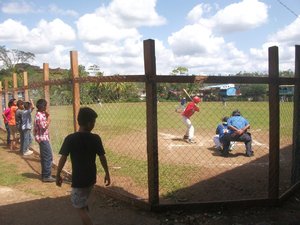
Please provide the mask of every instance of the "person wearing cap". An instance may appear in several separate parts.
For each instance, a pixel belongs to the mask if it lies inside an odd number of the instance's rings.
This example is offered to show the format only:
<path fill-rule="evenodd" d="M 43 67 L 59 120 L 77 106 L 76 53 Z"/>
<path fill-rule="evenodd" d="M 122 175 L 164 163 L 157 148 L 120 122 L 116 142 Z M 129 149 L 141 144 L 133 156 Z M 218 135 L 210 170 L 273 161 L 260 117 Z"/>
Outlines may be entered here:
<path fill-rule="evenodd" d="M 228 133 L 228 128 L 227 121 L 229 117 L 226 116 L 222 118 L 222 123 L 218 124 L 217 128 L 216 129 L 216 134 L 213 138 L 213 139 L 215 146 L 216 150 L 221 151 L 224 149 L 222 148 L 223 142 L 223 138 L 226 133 Z M 232 150 L 235 144 L 235 142 L 231 142 L 230 144 L 229 151 Z"/>
<path fill-rule="evenodd" d="M 251 135 L 248 131 L 249 127 L 250 129 L 250 124 L 247 119 L 243 117 L 238 109 L 237 109 L 232 112 L 232 115 L 227 121 L 228 130 L 229 132 L 223 136 L 223 148 L 222 155 L 226 157 L 227 156 L 228 156 L 230 146 L 230 142 L 233 141 L 243 142 L 245 143 L 246 151 L 246 157 L 250 157 L 254 155 L 254 153 L 252 150 L 252 139 Z"/>
<path fill-rule="evenodd" d="M 201 100 L 198 96 L 194 96 L 192 102 L 189 102 L 185 109 L 182 113 L 182 118 L 184 123 L 187 127 L 186 133 L 184 136 L 184 140 L 188 143 L 195 143 L 194 139 L 193 141 L 194 135 L 194 128 L 191 122 L 190 118 L 195 112 L 199 112 L 200 110 L 197 104 L 201 102 Z"/>

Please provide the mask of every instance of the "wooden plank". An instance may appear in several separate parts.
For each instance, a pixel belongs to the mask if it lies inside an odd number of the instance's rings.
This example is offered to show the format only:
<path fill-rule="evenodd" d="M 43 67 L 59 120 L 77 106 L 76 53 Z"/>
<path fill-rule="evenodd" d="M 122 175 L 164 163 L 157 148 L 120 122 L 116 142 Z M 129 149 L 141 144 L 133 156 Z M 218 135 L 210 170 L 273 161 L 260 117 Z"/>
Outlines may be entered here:
<path fill-rule="evenodd" d="M 77 78 L 79 77 L 78 60 L 78 55 L 77 51 L 71 51 L 70 54 L 71 72 L 73 88 L 73 116 L 74 130 L 75 132 L 78 131 L 79 127 L 77 120 L 77 116 L 80 108 L 80 87 Z"/>
<path fill-rule="evenodd" d="M 159 202 L 159 181 L 158 164 L 158 146 L 157 133 L 158 135 L 157 126 L 157 107 L 156 84 L 155 79 L 156 73 L 155 48 L 154 40 L 144 40 L 144 64 L 146 79 L 146 94 L 147 102 L 146 100 L 147 130 L 147 149 L 148 171 L 148 185 L 149 205 L 157 205 Z"/>
<path fill-rule="evenodd" d="M 8 80 L 4 80 L 4 84 L 5 98 L 5 106 L 8 107 L 9 98 L 8 89 Z"/>
<path fill-rule="evenodd" d="M 24 88 L 23 86 L 24 90 L 23 88 L 24 92 L 24 99 L 25 101 L 29 101 L 28 85 L 28 75 L 26 71 L 24 71 L 23 74 L 23 82 Z"/>
<path fill-rule="evenodd" d="M 17 74 L 15 73 L 13 73 L 13 97 L 18 100 L 18 90 L 17 87 L 18 89 L 17 78 Z"/>
<path fill-rule="evenodd" d="M 279 134 L 280 130 L 280 121 L 279 98 L 279 66 L 278 47 L 274 46 L 269 48 L 269 76 L 272 81 L 269 85 L 269 113 L 270 117 L 269 122 L 269 179 L 268 194 L 270 199 L 278 199 L 279 195 L 279 160 L 280 138 Z"/>
<path fill-rule="evenodd" d="M 296 45 L 295 48 L 295 76 L 296 82 L 295 80 L 294 97 L 294 107 L 293 128 L 293 143 L 292 164 L 292 175 L 291 179 L 293 185 L 294 184 L 300 180 L 300 117 L 299 119 L 300 111 L 300 80 L 300 45 Z"/>
<path fill-rule="evenodd" d="M 44 95 L 45 99 L 47 102 L 47 109 L 49 112 L 50 108 L 50 103 L 51 105 L 50 98 L 50 87 L 48 83 L 47 83 L 49 80 L 49 64 L 47 63 L 43 63 L 43 68 L 44 84 Z"/>

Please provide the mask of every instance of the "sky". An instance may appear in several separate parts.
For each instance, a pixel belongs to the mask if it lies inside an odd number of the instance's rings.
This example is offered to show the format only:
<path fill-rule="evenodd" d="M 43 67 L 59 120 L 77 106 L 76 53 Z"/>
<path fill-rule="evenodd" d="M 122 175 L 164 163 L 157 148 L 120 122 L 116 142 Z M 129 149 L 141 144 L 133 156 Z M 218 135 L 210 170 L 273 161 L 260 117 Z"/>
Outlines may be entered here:
<path fill-rule="evenodd" d="M 268 48 L 272 46 L 279 46 L 280 70 L 294 70 L 295 45 L 300 45 L 300 0 L 190 0 L 186 1 L 180 0 L 91 0 L 87 1 L 71 0 L 0 0 L 0 45 L 10 49 L 16 49 L 35 54 L 35 60 L 29 63 L 42 67 L 43 63 L 49 63 L 50 68 L 70 69 L 70 51 L 78 51 L 78 63 L 88 68 L 92 65 L 99 66 L 104 75 L 140 75 L 144 74 L 143 41 L 149 39 L 155 40 L 156 67 L 158 75 L 169 75 L 173 69 L 180 66 L 188 68 L 188 74 L 201 75 L 222 75 L 235 74 L 241 72 L 268 72 Z"/>

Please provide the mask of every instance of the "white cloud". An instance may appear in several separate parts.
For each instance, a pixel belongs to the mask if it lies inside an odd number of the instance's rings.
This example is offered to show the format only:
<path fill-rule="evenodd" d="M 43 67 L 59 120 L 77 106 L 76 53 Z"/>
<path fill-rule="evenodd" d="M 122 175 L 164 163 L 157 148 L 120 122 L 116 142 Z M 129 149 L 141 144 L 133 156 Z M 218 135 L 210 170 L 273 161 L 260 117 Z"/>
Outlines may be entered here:
<path fill-rule="evenodd" d="M 220 45 L 224 44 L 224 40 L 222 37 L 218 37 L 214 36 L 211 30 L 203 26 L 198 24 L 193 24 L 195 25 L 190 25 L 186 26 L 178 32 L 172 34 L 168 39 L 169 44 L 171 47 L 175 55 L 196 55 L 213 54 L 220 49 Z"/>
<path fill-rule="evenodd" d="M 41 20 L 36 27 L 30 30 L 20 22 L 9 19 L 0 24 L 0 42 L 5 44 L 9 43 L 15 46 L 15 48 L 25 51 L 29 51 L 35 53 L 46 53 L 51 50 L 55 48 L 55 45 L 62 44 L 67 44 L 75 40 L 76 36 L 75 32 L 69 25 L 65 24 L 62 20 L 58 19 L 48 22 L 44 20 Z"/>
<path fill-rule="evenodd" d="M 242 31 L 255 28 L 267 22 L 268 16 L 268 8 L 266 4 L 257 0 L 244 0 L 241 2 L 232 4 L 217 12 L 215 16 L 212 19 L 214 23 L 215 28 L 223 33 Z"/>
<path fill-rule="evenodd" d="M 43 54 L 36 54 L 35 61 L 32 63 L 40 67 L 42 67 L 43 63 L 48 63 L 50 68 L 58 68 L 56 67 L 65 68 L 70 68 L 70 48 L 72 51 L 72 46 L 62 45 L 54 45 L 52 49 L 47 52 L 47 54 L 41 53 Z"/>
<path fill-rule="evenodd" d="M 156 26 L 164 24 L 166 22 L 165 18 L 158 15 L 155 10 L 156 0 L 138 0 L 140 1 L 132 0 L 113 0 L 107 9 L 100 8 L 99 12 L 101 15 L 103 11 L 106 11 L 106 16 L 107 14 L 111 15 L 113 23 L 120 25 L 118 26 L 127 27 L 151 26 Z"/>
<path fill-rule="evenodd" d="M 62 16 L 66 16 L 77 17 L 79 15 L 78 12 L 74 11 L 76 10 L 71 10 L 69 9 L 65 10 L 60 8 L 56 5 L 55 4 L 51 4 L 50 6 L 49 4 L 49 11 L 53 13 L 54 14 L 60 15 Z"/>
<path fill-rule="evenodd" d="M 19 42 L 23 41 L 24 38 L 29 32 L 28 28 L 21 23 L 21 22 L 10 19 L 6 20 L 0 24 L 0 42 L 2 41 L 3 43 L 8 42 Z"/>
<path fill-rule="evenodd" d="M 202 19 L 204 13 L 212 11 L 211 10 L 211 6 L 208 4 L 199 4 L 197 5 L 189 12 L 187 16 L 188 20 L 192 22 L 192 23 L 195 22 L 200 21 L 198 20 Z"/>
<path fill-rule="evenodd" d="M 118 27 L 110 23 L 108 19 L 102 17 L 95 14 L 85 14 L 84 16 L 80 17 L 76 24 L 77 24 L 78 35 L 80 39 L 86 42 L 90 42 L 95 43 L 110 41 L 117 41 L 132 37 L 139 36 L 138 31 L 134 28 L 130 28 Z"/>
<path fill-rule="evenodd" d="M 23 1 L 18 2 L 16 1 L 12 1 L 14 2 L 4 3 L 2 5 L 1 10 L 3 13 L 10 14 L 22 14 L 31 13 L 35 12 L 34 7 L 35 6 L 31 3 L 30 3 Z"/>
<path fill-rule="evenodd" d="M 276 41 L 292 45 L 299 44 L 300 42 L 300 17 L 297 18 L 297 19 L 292 22 L 292 23 L 280 30 L 275 34 L 270 37 L 270 41 Z"/>
<path fill-rule="evenodd" d="M 92 55 L 98 61 L 90 63 L 99 65 L 104 70 L 106 74 L 117 73 L 134 74 L 143 72 L 143 44 L 141 40 L 142 37 L 138 30 L 138 27 L 145 26 L 158 26 L 163 24 L 166 22 L 165 18 L 159 16 L 155 10 L 156 0 L 143 0 L 139 1 L 129 0 L 125 1 L 121 0 L 114 0 L 107 6 L 102 6 L 95 10 L 95 12 L 83 15 L 76 21 L 79 39 L 83 42 L 83 46 L 87 53 Z"/>

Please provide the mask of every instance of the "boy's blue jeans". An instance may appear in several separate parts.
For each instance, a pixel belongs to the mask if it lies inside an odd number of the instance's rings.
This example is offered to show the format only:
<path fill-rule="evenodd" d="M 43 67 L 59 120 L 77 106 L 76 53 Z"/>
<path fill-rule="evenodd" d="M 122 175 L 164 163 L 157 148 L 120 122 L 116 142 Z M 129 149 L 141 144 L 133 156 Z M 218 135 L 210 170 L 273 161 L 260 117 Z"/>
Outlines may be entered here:
<path fill-rule="evenodd" d="M 22 152 L 23 154 L 29 150 L 30 145 L 32 142 L 31 129 L 26 129 L 22 131 L 23 135 L 23 147 L 21 144 L 22 148 Z"/>
<path fill-rule="evenodd" d="M 39 143 L 40 153 L 41 161 L 42 173 L 41 171 L 42 178 L 47 178 L 51 177 L 51 172 L 53 157 L 52 150 L 49 141 L 42 141 Z"/>

